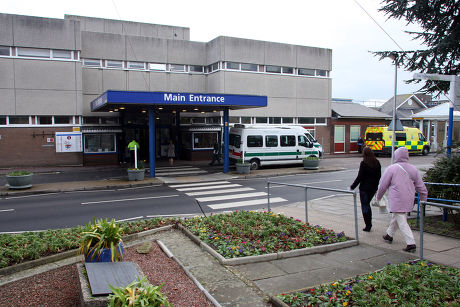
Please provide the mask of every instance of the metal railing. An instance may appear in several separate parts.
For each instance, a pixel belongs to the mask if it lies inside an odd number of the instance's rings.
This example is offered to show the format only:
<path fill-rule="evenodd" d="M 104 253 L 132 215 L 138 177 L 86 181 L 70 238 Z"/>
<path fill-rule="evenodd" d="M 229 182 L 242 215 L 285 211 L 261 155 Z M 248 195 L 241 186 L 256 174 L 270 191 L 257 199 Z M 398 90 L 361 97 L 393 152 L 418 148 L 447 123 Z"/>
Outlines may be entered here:
<path fill-rule="evenodd" d="M 420 205 L 421 205 L 423 209 L 427 205 L 444 208 L 447 209 L 454 209 L 459 210 L 459 206 L 455 206 L 443 204 L 436 203 L 425 201 L 420 201 Z M 423 231 L 424 223 L 424 218 L 422 213 L 420 220 L 420 259 L 423 260 L 423 247 L 424 229 Z"/>
<path fill-rule="evenodd" d="M 269 212 L 271 211 L 270 204 L 270 184 L 273 184 L 293 187 L 302 188 L 305 190 L 305 222 L 308 223 L 308 190 L 316 190 L 336 192 L 344 193 L 353 195 L 354 207 L 355 229 L 355 237 L 358 243 L 359 243 L 358 219 L 357 204 L 357 191 L 350 191 L 346 190 L 329 188 L 317 187 L 305 185 L 285 183 L 271 181 L 267 181 L 267 207 Z"/>
<path fill-rule="evenodd" d="M 429 197 L 428 196 L 427 201 L 436 201 L 452 203 L 456 203 L 460 204 L 460 200 L 445 199 Z M 459 188 L 460 184 L 442 183 L 441 183 L 424 182 L 425 185 L 440 186 L 456 187 Z M 420 212 L 420 200 L 419 193 L 417 193 L 417 198 L 416 196 L 417 204 L 417 213 L 416 224 L 417 228 L 419 226 Z M 442 220 L 445 221 L 447 220 L 447 215 L 446 208 L 444 208 L 443 211 L 443 216 Z M 425 212 L 425 206 L 422 211 L 424 216 Z M 458 206 L 454 209 L 456 209 L 460 210 L 460 206 Z"/>

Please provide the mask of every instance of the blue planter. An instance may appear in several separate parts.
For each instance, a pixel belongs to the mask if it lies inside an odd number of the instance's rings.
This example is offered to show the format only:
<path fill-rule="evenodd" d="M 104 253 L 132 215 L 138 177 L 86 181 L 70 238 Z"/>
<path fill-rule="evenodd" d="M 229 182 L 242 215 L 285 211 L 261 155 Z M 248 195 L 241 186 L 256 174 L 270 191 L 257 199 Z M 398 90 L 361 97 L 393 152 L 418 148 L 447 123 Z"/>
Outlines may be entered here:
<path fill-rule="evenodd" d="M 103 249 L 99 256 L 95 255 L 94 259 L 90 259 L 93 257 L 93 252 L 89 253 L 86 257 L 85 255 L 85 262 L 112 262 L 111 258 L 112 254 L 110 249 Z M 120 242 L 117 248 L 118 252 L 120 253 L 121 257 L 122 258 L 117 261 L 122 261 L 123 259 L 123 246 L 121 242 Z"/>

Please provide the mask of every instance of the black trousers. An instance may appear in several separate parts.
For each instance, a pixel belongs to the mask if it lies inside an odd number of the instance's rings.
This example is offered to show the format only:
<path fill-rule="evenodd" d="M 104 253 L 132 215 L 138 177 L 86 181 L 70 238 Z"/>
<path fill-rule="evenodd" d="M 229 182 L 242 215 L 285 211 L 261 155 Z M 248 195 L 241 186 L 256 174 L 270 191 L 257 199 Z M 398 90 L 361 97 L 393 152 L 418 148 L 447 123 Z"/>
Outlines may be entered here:
<path fill-rule="evenodd" d="M 362 212 L 364 221 L 365 221 L 366 228 L 368 228 L 372 227 L 372 212 L 370 204 L 371 201 L 377 190 L 371 191 L 360 190 L 359 192 L 361 205 Z"/>

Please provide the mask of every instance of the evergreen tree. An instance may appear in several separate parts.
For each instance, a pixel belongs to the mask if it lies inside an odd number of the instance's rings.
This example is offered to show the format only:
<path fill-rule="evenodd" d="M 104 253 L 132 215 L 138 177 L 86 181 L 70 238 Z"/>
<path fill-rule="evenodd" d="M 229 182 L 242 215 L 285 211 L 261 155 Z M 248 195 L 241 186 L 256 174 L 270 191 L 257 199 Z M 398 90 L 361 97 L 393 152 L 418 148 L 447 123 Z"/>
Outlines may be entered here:
<path fill-rule="evenodd" d="M 384 12 L 388 19 L 405 19 L 408 24 L 418 24 L 423 30 L 423 32 L 418 32 L 406 31 L 417 39 L 427 48 L 423 50 L 399 51 L 385 51 L 373 53 L 382 59 L 391 55 L 396 55 L 398 65 L 402 66 L 409 71 L 415 71 L 425 73 L 452 75 L 460 74 L 460 0 L 383 0 L 381 5 L 384 5 L 378 10 Z M 420 90 L 430 93 L 437 93 L 442 92 L 447 93 L 449 89 L 449 83 L 428 80 Z M 407 82 L 420 82 L 416 80 L 410 80 Z"/>

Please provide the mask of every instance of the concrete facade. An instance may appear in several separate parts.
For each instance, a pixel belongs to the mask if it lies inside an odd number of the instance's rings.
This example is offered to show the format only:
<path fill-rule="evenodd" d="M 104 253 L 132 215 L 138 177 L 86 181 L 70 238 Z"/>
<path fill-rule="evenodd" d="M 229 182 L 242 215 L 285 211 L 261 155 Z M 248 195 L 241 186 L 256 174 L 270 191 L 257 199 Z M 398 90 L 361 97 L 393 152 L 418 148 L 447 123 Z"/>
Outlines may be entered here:
<path fill-rule="evenodd" d="M 20 135 L 25 138 L 28 130 L 30 135 L 37 129 L 46 129 L 48 133 L 77 130 L 86 126 L 86 117 L 123 117 L 118 113 L 96 113 L 91 111 L 90 102 L 107 90 L 185 92 L 234 94 L 267 96 L 268 104 L 266 108 L 230 111 L 230 117 L 251 117 L 253 122 L 258 117 L 292 117 L 295 125 L 298 118 L 326 118 L 331 116 L 331 90 L 332 50 L 327 49 L 229 37 L 218 37 L 209 42 L 191 42 L 189 28 L 68 15 L 63 19 L 56 19 L 4 14 L 0 14 L 0 154 L 5 154 L 5 145 L 15 137 L 18 128 L 23 129 Z M 25 161 L 21 159 L 21 153 L 14 159 L 0 162 L 0 167 L 27 165 L 45 165 L 50 154 L 37 144 L 36 159 Z M 87 159 L 81 154 L 58 153 L 59 158 L 53 160 L 61 164 L 83 164 Z M 69 122 L 59 123 L 54 122 L 56 116 L 69 116 Z M 53 117 L 53 122 L 41 123 L 42 117 Z M 17 116 L 29 117 L 24 121 L 14 122 Z M 318 132 L 324 130 L 326 123 L 318 125 Z M 101 130 L 107 126 L 100 122 Z M 237 69 L 229 65 L 240 65 Z M 274 72 L 268 69 L 280 69 Z"/>

